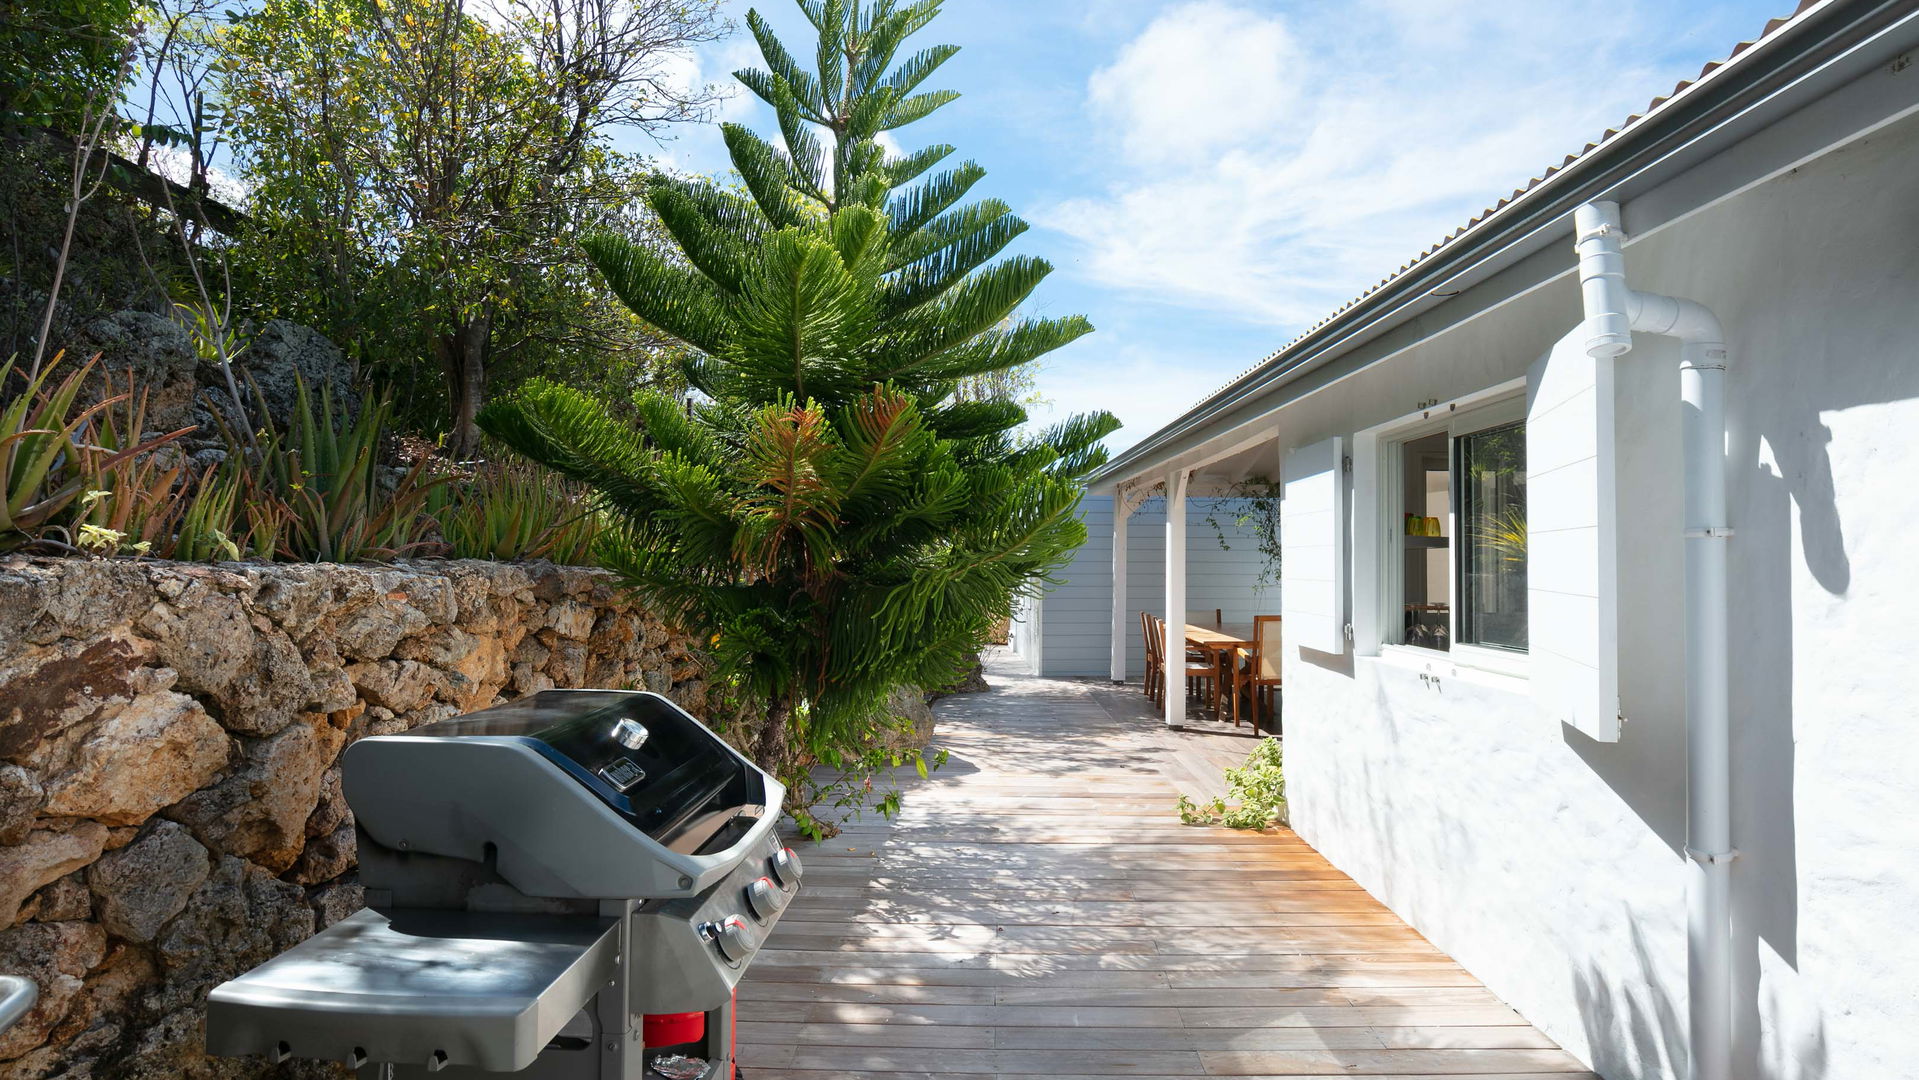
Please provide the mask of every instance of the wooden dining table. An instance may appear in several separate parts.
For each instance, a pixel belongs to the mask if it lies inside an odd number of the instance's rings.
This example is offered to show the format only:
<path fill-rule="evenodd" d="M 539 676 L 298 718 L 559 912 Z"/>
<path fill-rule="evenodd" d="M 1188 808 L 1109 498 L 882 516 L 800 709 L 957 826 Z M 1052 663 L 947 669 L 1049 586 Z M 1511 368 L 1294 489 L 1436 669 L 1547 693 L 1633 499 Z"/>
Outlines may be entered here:
<path fill-rule="evenodd" d="M 1251 647 L 1254 642 L 1254 628 L 1249 624 L 1230 623 L 1212 626 L 1188 623 L 1185 628 L 1187 644 L 1209 651 Z"/>
<path fill-rule="evenodd" d="M 1252 647 L 1255 641 L 1254 630 L 1250 624 L 1225 623 L 1216 625 L 1192 624 L 1185 625 L 1185 638 L 1187 645 L 1199 649 L 1211 659 L 1215 671 L 1214 678 L 1213 707 L 1217 714 L 1221 708 L 1221 701 L 1226 692 L 1229 658 L 1235 650 Z"/>

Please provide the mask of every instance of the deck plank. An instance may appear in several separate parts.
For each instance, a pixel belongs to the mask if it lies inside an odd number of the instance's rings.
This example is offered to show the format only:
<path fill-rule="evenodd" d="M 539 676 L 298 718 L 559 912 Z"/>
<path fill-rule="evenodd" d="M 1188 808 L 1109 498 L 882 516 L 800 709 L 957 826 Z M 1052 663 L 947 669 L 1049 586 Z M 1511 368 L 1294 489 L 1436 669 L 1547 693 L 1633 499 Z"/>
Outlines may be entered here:
<path fill-rule="evenodd" d="M 1211 723 L 1182 734 L 1164 730 L 1136 695 L 1093 683 L 1015 678 L 994 672 L 994 691 L 942 701 L 939 738 L 952 760 L 928 779 L 894 773 L 906 796 L 895 821 L 864 816 L 824 843 L 795 843 L 807 867 L 806 885 L 740 987 L 740 1058 L 753 1080 L 991 1080 L 1045 1076 L 1056 1080 L 1379 1077 L 1401 1080 L 1594 1080 L 1583 1067 L 1288 830 L 1248 833 L 1180 826 L 1173 806 L 1181 792 L 1204 797 L 1255 744 L 1249 732 Z"/>

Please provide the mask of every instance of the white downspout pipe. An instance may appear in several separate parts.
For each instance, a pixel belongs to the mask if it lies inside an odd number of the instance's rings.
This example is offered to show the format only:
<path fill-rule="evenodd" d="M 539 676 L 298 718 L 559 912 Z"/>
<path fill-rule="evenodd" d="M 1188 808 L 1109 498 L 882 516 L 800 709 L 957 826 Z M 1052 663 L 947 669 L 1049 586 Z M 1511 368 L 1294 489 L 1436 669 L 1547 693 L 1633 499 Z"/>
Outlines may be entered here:
<path fill-rule="evenodd" d="M 1672 337 L 1681 341 L 1682 446 L 1685 487 L 1688 830 L 1687 853 L 1692 863 L 1688 884 L 1689 988 L 1691 1080 L 1730 1080 L 1732 1043 L 1730 863 L 1737 855 L 1731 839 L 1730 725 L 1728 697 L 1727 544 L 1732 532 L 1727 521 L 1725 485 L 1726 457 L 1723 385 L 1728 356 L 1723 329 L 1713 312 L 1694 301 L 1633 291 L 1625 285 L 1622 249 L 1624 237 L 1618 204 L 1596 201 L 1574 211 L 1581 285 L 1588 330 L 1587 354 L 1596 357 L 1620 356 L 1632 348 L 1632 331 Z"/>
<path fill-rule="evenodd" d="M 1124 683 L 1127 679 L 1129 594 L 1128 542 L 1130 513 L 1127 494 L 1123 489 L 1113 495 L 1112 578 L 1110 660 L 1110 678 L 1113 683 Z M 1138 632 L 1138 627 L 1134 626 L 1131 632 Z"/>

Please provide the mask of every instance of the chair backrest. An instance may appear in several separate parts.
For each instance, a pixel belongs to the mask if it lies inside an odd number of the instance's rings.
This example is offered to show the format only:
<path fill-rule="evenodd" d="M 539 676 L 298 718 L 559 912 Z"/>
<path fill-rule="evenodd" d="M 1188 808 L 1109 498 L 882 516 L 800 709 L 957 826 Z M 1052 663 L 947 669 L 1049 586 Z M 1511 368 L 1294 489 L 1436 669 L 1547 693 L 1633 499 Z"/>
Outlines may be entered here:
<path fill-rule="evenodd" d="M 1215 628 L 1223 627 L 1223 609 L 1215 608 Z"/>
<path fill-rule="evenodd" d="M 1147 612 L 1142 611 L 1140 617 L 1145 650 L 1149 662 L 1157 661 L 1161 655 L 1159 647 L 1159 635 L 1156 631 L 1156 623 L 1159 621 Z"/>
<path fill-rule="evenodd" d="M 1254 618 L 1255 660 L 1255 677 L 1267 680 L 1281 679 L 1282 617 L 1277 615 L 1261 615 Z"/>

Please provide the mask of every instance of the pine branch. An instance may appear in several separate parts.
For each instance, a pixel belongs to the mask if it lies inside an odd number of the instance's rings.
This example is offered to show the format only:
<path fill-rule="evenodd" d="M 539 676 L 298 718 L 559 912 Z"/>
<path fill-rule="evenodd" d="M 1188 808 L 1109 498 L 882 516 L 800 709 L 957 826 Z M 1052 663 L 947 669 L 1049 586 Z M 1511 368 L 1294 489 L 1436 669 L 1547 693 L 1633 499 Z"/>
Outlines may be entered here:
<path fill-rule="evenodd" d="M 785 84 L 787 91 L 810 122 L 824 124 L 828 122 L 829 104 L 822 95 L 819 80 L 803 69 L 756 10 L 749 10 L 746 21 L 770 70 L 766 73 Z M 736 76 L 777 109 L 780 103 L 737 71 Z"/>
<path fill-rule="evenodd" d="M 796 179 L 792 165 L 770 144 L 739 124 L 722 124 L 722 133 L 733 165 L 768 221 L 777 229 L 800 225 L 805 219 L 792 190 Z"/>
<path fill-rule="evenodd" d="M 941 296 L 998 254 L 1029 227 L 1025 222 L 1008 214 L 1002 214 L 974 227 L 972 222 L 955 222 L 956 227 L 969 229 L 948 239 L 933 236 L 928 239 L 940 243 L 940 247 L 928 255 L 899 269 L 883 286 L 885 296 L 884 317 L 889 319 L 913 310 Z"/>
<path fill-rule="evenodd" d="M 671 265 L 652 252 L 617 235 L 601 233 L 587 238 L 582 246 L 620 300 L 640 318 L 667 333 L 709 353 L 721 351 L 728 343 L 730 332 L 723 304 L 711 280 L 696 272 Z"/>
<path fill-rule="evenodd" d="M 893 232 L 897 235 L 910 235 L 952 207 L 985 175 L 985 170 L 976 163 L 966 162 L 949 171 L 935 175 L 916 187 L 897 193 L 889 202 L 888 210 L 893 220 Z"/>

